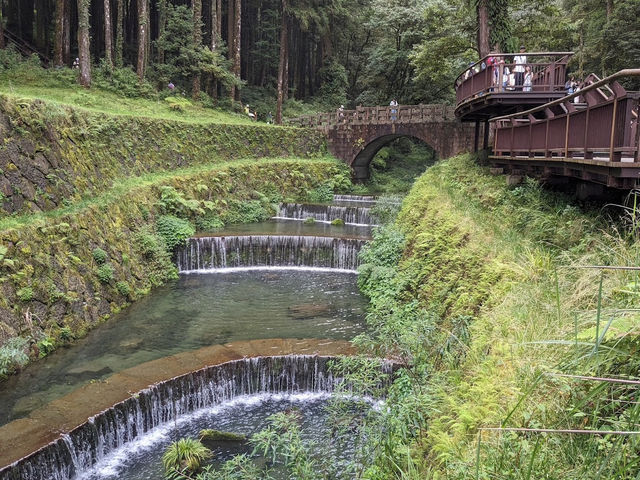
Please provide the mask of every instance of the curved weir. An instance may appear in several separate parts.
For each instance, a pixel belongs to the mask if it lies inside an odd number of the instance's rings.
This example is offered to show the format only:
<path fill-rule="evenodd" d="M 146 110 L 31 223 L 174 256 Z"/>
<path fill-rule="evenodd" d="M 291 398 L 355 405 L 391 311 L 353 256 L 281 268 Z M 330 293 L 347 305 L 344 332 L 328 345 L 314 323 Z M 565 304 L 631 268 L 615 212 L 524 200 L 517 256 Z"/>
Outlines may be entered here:
<path fill-rule="evenodd" d="M 0 428 L 0 437 L 5 446 L 0 453 L 0 480 L 64 480 L 73 478 L 87 470 L 114 450 L 154 428 L 188 413 L 225 402 L 242 395 L 265 393 L 331 392 L 340 380 L 328 372 L 327 363 L 331 356 L 353 353 L 353 349 L 348 342 L 276 339 L 215 346 L 160 359 L 116 374 L 105 381 L 88 385 L 34 413 L 27 419 L 18 420 Z M 390 374 L 392 364 L 384 364 L 383 371 Z"/>
<path fill-rule="evenodd" d="M 304 204 L 288 203 L 284 203 L 279 205 L 279 210 L 276 219 L 289 219 L 303 221 L 312 217 L 315 221 L 329 223 L 335 220 L 342 220 L 346 225 L 367 226 L 374 224 L 371 215 L 371 209 L 366 207 Z"/>
<path fill-rule="evenodd" d="M 244 235 L 242 236 L 215 236 L 190 238 L 185 248 L 178 250 L 176 258 L 178 268 L 181 273 L 198 272 L 229 268 L 266 267 L 303 267 L 326 268 L 355 271 L 359 265 L 358 253 L 366 240 L 359 238 L 344 238 L 313 236 L 258 235 Z"/>

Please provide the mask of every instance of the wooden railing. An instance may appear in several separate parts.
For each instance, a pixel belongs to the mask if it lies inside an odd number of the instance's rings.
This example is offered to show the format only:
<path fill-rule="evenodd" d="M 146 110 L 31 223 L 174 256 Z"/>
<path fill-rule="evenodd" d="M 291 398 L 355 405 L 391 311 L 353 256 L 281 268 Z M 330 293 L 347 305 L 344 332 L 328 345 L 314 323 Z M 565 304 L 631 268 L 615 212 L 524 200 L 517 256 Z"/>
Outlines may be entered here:
<path fill-rule="evenodd" d="M 490 54 L 471 65 L 456 78 L 455 85 L 457 105 L 480 96 L 490 93 L 523 93 L 523 87 L 510 85 L 507 69 L 512 75 L 516 66 L 513 59 L 518 53 Z M 567 63 L 573 52 L 528 52 L 523 54 L 527 57 L 527 65 L 531 67 L 532 73 L 532 84 L 530 92 L 562 92 L 565 88 Z"/>
<path fill-rule="evenodd" d="M 640 69 L 627 69 L 601 80 L 593 75 L 587 79 L 590 84 L 585 86 L 579 91 L 555 101 L 520 113 L 494 118 L 494 157 L 531 157 L 616 161 L 639 163 L 640 130 L 638 117 L 640 112 L 640 92 L 628 92 L 616 81 L 622 77 L 640 76 Z"/>
<path fill-rule="evenodd" d="M 334 112 L 303 116 L 287 120 L 289 124 L 302 127 L 320 128 L 347 125 L 370 125 L 410 123 L 422 123 L 455 120 L 454 108 L 446 105 L 399 105 L 393 106 L 358 107 L 354 110 L 338 110 Z"/>

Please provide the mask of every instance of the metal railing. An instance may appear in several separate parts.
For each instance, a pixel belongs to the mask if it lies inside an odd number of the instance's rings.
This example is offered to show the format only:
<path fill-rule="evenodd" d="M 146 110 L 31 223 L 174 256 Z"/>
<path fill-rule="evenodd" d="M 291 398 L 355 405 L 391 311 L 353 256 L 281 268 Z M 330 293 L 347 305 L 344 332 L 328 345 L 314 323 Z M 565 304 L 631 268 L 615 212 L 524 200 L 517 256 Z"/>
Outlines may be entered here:
<path fill-rule="evenodd" d="M 494 137 L 494 157 L 533 157 L 593 160 L 602 160 L 620 162 L 639 162 L 640 127 L 638 117 L 640 109 L 640 92 L 628 92 L 616 81 L 622 77 L 640 76 L 640 69 L 626 69 L 601 80 L 594 76 L 589 77 L 586 85 L 578 91 L 555 101 L 521 112 L 492 119 L 495 126 Z"/>
<path fill-rule="evenodd" d="M 319 128 L 324 128 L 345 125 L 370 125 L 410 123 L 422 123 L 455 120 L 454 108 L 446 105 L 400 105 L 394 106 L 359 107 L 354 110 L 338 110 L 334 112 L 303 116 L 287 120 L 289 124 L 302 127 Z"/>
<path fill-rule="evenodd" d="M 456 101 L 457 107 L 465 102 L 489 93 L 523 93 L 523 85 L 518 86 L 514 84 L 515 68 L 514 58 L 520 53 L 500 53 L 488 55 L 473 64 L 456 78 L 454 85 L 456 92 Z M 531 92 L 564 92 L 565 86 L 568 60 L 574 52 L 534 52 L 524 54 L 527 58 L 527 62 L 523 67 L 529 66 L 531 70 Z"/>

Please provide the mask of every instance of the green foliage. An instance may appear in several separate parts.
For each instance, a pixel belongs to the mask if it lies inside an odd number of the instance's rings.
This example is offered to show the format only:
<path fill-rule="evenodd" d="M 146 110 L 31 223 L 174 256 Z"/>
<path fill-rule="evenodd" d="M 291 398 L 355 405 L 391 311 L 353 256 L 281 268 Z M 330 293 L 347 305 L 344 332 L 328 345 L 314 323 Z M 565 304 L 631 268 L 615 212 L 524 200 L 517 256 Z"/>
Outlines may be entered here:
<path fill-rule="evenodd" d="M 204 216 L 200 216 L 196 217 L 196 227 L 198 231 L 204 232 L 208 232 L 215 231 L 225 226 L 223 222 L 220 218 L 219 215 L 211 213 L 212 214 L 205 214 Z"/>
<path fill-rule="evenodd" d="M 225 224 L 240 223 L 250 223 L 264 221 L 271 217 L 273 207 L 265 202 L 258 200 L 253 200 L 241 201 L 233 200 L 228 202 L 227 211 L 223 213 L 222 220 Z"/>
<path fill-rule="evenodd" d="M 23 287 L 16 291 L 16 294 L 21 302 L 28 302 L 32 300 L 34 295 L 34 291 L 33 288 L 29 287 Z"/>
<path fill-rule="evenodd" d="M 29 342 L 27 339 L 20 337 L 15 337 L 9 339 L 0 349 L 0 379 L 5 378 L 23 366 L 28 362 L 29 357 L 25 350 L 28 346 Z"/>
<path fill-rule="evenodd" d="M 195 227 L 187 220 L 171 215 L 162 215 L 156 219 L 156 229 L 159 235 L 163 240 L 168 251 L 173 251 L 177 246 L 184 245 L 187 239 L 195 234 Z"/>
<path fill-rule="evenodd" d="M 197 199 L 189 199 L 185 198 L 185 194 L 170 186 L 160 186 L 160 196 L 157 205 L 162 213 L 187 218 L 196 215 L 202 215 L 212 208 L 210 202 L 195 200 Z"/>
<path fill-rule="evenodd" d="M 153 63 L 150 75 L 160 87 L 164 89 L 169 82 L 173 82 L 178 90 L 189 91 L 191 87 L 190 83 L 194 75 L 207 74 L 225 86 L 237 85 L 241 83 L 229 71 L 229 62 L 222 56 L 223 52 L 219 50 L 212 52 L 207 48 L 195 45 L 193 41 L 193 14 L 191 9 L 184 5 L 178 5 L 168 4 L 166 26 L 164 32 L 154 43 L 156 48 L 164 51 L 164 63 Z M 177 101 L 173 105 L 180 105 Z"/>
<path fill-rule="evenodd" d="M 112 265 L 108 263 L 104 263 L 98 267 L 96 274 L 97 274 L 98 278 L 101 282 L 106 284 L 112 281 L 114 277 L 114 269 Z"/>
<path fill-rule="evenodd" d="M 99 265 L 105 264 L 108 258 L 108 254 L 105 251 L 100 248 L 96 248 L 92 251 L 92 255 L 95 262 Z"/>
<path fill-rule="evenodd" d="M 316 219 L 312 217 L 306 217 L 303 223 L 308 225 L 312 225 L 316 223 Z"/>
<path fill-rule="evenodd" d="M 200 470 L 202 462 L 211 457 L 211 451 L 203 445 L 200 441 L 189 438 L 183 438 L 171 444 L 164 453 L 162 460 L 167 475 L 175 473 L 184 474 L 193 474 Z"/>
<path fill-rule="evenodd" d="M 131 294 L 131 287 L 128 282 L 124 281 L 120 281 L 116 283 L 116 288 L 119 293 L 123 296 L 128 298 Z"/>
<path fill-rule="evenodd" d="M 37 343 L 38 348 L 40 357 L 44 357 L 50 353 L 54 350 L 56 346 L 54 338 L 50 337 L 46 337 Z"/>
<path fill-rule="evenodd" d="M 312 190 L 308 192 L 308 201 L 312 203 L 328 203 L 332 201 L 334 192 L 333 185 L 329 182 L 324 182 Z"/>
<path fill-rule="evenodd" d="M 338 226 L 342 226 L 345 224 L 344 220 L 337 218 L 331 221 L 331 225 Z"/>

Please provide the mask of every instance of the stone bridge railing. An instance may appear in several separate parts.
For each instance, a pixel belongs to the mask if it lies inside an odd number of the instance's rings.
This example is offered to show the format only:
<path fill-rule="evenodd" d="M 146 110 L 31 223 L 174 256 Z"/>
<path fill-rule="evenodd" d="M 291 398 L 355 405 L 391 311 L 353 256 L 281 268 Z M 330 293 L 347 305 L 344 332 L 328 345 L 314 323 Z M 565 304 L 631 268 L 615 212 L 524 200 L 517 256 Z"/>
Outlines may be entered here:
<path fill-rule="evenodd" d="M 354 110 L 347 110 L 303 116 L 287 120 L 289 124 L 302 127 L 323 128 L 356 125 L 367 125 L 404 124 L 410 123 L 417 124 L 447 121 L 455 121 L 454 107 L 443 105 L 400 105 L 394 107 L 388 106 L 358 107 Z M 396 110 L 395 114 L 392 110 Z"/>

